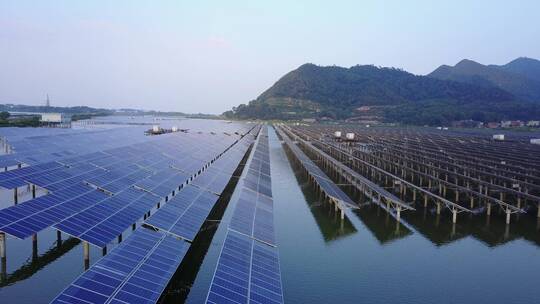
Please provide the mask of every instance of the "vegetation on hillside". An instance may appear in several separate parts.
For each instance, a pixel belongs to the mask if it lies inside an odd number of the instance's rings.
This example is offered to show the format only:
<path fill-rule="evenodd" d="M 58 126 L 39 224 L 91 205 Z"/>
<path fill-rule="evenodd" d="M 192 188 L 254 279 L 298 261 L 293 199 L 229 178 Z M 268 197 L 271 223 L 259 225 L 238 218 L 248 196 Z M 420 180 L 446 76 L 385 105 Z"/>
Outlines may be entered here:
<path fill-rule="evenodd" d="M 528 100 L 526 101 L 502 89 L 489 84 L 487 80 L 478 78 L 474 81 L 466 82 L 438 79 L 431 77 L 414 75 L 399 69 L 370 66 L 356 66 L 349 68 L 335 67 L 322 67 L 311 64 L 306 64 L 284 76 L 256 99 L 224 113 L 224 117 L 243 119 L 255 118 L 264 119 L 284 119 L 321 118 L 345 119 L 365 114 L 358 111 L 360 107 L 378 108 L 377 118 L 383 121 L 422 125 L 426 124 L 433 125 L 445 124 L 457 120 L 472 119 L 482 121 L 495 121 L 503 119 L 534 119 L 540 117 L 539 105 Z"/>

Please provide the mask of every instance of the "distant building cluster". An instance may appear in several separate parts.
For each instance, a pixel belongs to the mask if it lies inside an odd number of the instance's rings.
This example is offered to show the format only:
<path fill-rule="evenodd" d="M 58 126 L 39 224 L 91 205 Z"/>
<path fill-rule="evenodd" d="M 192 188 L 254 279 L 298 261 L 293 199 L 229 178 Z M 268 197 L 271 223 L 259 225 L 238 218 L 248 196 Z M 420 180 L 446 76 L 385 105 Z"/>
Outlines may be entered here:
<path fill-rule="evenodd" d="M 540 121 L 538 120 L 525 121 L 517 120 L 506 120 L 498 122 L 490 122 L 484 123 L 479 121 L 469 120 L 463 120 L 459 121 L 452 122 L 452 127 L 471 128 L 488 128 L 492 129 L 501 128 L 512 128 L 529 127 L 536 128 L 540 127 Z"/>

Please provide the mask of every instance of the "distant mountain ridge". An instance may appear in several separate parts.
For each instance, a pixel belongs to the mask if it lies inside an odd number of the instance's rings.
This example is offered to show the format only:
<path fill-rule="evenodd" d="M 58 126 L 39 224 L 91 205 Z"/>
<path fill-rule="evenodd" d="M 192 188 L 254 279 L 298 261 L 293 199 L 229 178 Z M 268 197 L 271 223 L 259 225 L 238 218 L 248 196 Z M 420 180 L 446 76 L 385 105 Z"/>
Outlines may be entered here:
<path fill-rule="evenodd" d="M 394 121 L 412 124 L 442 124 L 457 120 L 471 119 L 485 121 L 493 121 L 505 118 L 514 119 L 528 119 L 540 116 L 540 87 L 536 85 L 538 74 L 540 67 L 535 59 L 519 58 L 503 66 L 486 66 L 470 60 L 463 60 L 454 67 L 443 65 L 427 76 L 414 75 L 400 69 L 379 67 L 368 65 L 359 65 L 348 68 L 333 66 L 319 66 L 312 64 L 305 64 L 286 74 L 256 99 L 245 105 L 240 105 L 231 111 L 225 112 L 224 116 L 233 118 L 290 119 L 326 117 L 344 119 Z"/>
<path fill-rule="evenodd" d="M 442 80 L 449 80 L 486 87 L 498 88 L 508 92 L 521 100 L 540 102 L 540 61 L 533 59 L 523 57 L 512 61 L 504 65 L 483 65 L 474 61 L 465 59 L 461 61 L 454 66 L 442 65 L 427 76 Z"/>

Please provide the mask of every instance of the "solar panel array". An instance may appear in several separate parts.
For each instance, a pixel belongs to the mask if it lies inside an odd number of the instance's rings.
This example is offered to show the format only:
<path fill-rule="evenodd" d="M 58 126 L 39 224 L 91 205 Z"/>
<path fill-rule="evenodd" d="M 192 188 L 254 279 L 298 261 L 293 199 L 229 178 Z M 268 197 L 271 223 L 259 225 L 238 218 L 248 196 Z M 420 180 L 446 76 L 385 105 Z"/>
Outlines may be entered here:
<path fill-rule="evenodd" d="M 293 143 L 287 135 L 282 132 L 278 130 L 282 136 L 286 144 L 290 149 L 294 155 L 309 174 L 313 177 L 315 181 L 324 191 L 327 195 L 347 205 L 352 208 L 357 208 L 357 205 L 351 200 L 347 194 L 342 190 L 319 168 L 297 145 Z"/>
<path fill-rule="evenodd" d="M 146 229 L 137 229 L 130 237 L 108 255 L 102 258 L 78 278 L 50 303 L 156 303 L 165 288 L 177 269 L 189 248 L 190 244 L 166 234 Z"/>
<path fill-rule="evenodd" d="M 146 221 L 147 225 L 164 226 L 158 231 L 141 227 L 120 244 L 108 255 L 100 260 L 62 292 L 52 303 L 155 303 L 180 264 L 190 245 L 186 240 L 193 240 L 212 207 L 218 199 L 217 195 L 195 185 L 186 184 L 167 203 Z M 212 170 L 204 170 L 202 174 L 233 174 L 234 162 L 237 167 L 253 140 L 251 136 L 245 136 L 213 161 L 209 168 L 218 165 Z M 141 183 L 110 198 L 107 200 L 120 200 L 119 196 L 125 195 L 127 200 L 136 205 L 141 198 L 156 196 L 150 192 L 158 178 L 151 182 Z M 114 201 L 103 205 L 112 210 L 95 207 L 95 212 L 88 214 L 98 218 L 98 212 L 117 214 L 125 202 Z M 165 182 L 178 175 L 168 169 L 157 174 Z M 82 223 L 87 220 L 92 221 L 92 217 L 77 219 L 73 216 L 70 220 L 79 225 L 93 226 L 96 222 Z M 85 236 L 84 228 L 70 233 Z M 138 198 L 132 197 L 137 193 L 143 195 Z M 148 188 L 142 189 L 147 184 Z M 183 239 L 176 238 L 180 235 Z"/>
<path fill-rule="evenodd" d="M 237 167 L 249 148 L 253 140 L 250 136 L 246 136 L 214 162 L 188 185 L 179 191 L 179 193 L 153 215 L 145 221 L 145 224 L 167 232 L 191 242 L 194 239 L 221 195 Z"/>
<path fill-rule="evenodd" d="M 241 181 L 242 185 L 221 251 L 212 282 L 207 297 L 206 303 L 284 303 L 278 252 L 275 240 L 273 218 L 273 204 L 270 173 L 270 161 L 267 129 L 265 125 L 261 131 L 247 171 Z"/>
<path fill-rule="evenodd" d="M 157 196 L 153 205 L 157 204 L 161 198 L 165 197 L 201 171 L 203 167 L 215 160 L 238 140 L 239 136 L 220 133 L 208 134 L 173 133 L 160 136 L 155 136 L 144 142 L 62 159 L 51 162 L 0 173 L 0 185 L 5 186 L 9 183 L 18 186 L 33 182 L 51 191 L 48 195 L 36 198 L 18 205 L 0 210 L 0 230 L 20 238 L 25 238 L 55 224 L 59 224 L 57 228 L 91 243 L 102 246 L 106 240 L 111 240 L 109 235 L 129 227 L 126 219 L 132 220 L 153 208 L 147 201 L 148 196 L 142 196 L 143 190 Z M 141 200 L 127 200 L 118 195 L 127 189 L 134 187 L 141 190 Z M 162 180 L 162 173 L 175 171 L 168 179 Z M 91 227 L 86 227 L 89 222 L 96 224 Z M 107 230 L 103 231 L 104 227 L 116 227 Z M 155 187 L 148 187 L 152 182 Z"/>

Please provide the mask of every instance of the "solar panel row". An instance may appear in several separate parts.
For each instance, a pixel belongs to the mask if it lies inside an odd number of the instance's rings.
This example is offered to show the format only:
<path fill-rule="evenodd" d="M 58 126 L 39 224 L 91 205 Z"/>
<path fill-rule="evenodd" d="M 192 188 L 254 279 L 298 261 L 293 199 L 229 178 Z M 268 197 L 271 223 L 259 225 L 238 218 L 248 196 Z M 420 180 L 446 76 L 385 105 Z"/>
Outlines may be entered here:
<path fill-rule="evenodd" d="M 160 200 L 160 198 L 148 193 L 133 188 L 129 188 L 113 196 L 106 199 L 85 210 L 66 219 L 55 225 L 54 227 L 62 231 L 99 247 L 104 247 L 140 218 L 157 204 Z"/>
<path fill-rule="evenodd" d="M 70 285 L 50 303 L 156 303 L 165 288 L 181 262 L 190 246 L 188 243 L 163 233 L 145 229 L 137 229 L 129 238 L 97 262 Z"/>
<path fill-rule="evenodd" d="M 186 186 L 166 204 L 153 215 L 146 220 L 145 224 L 149 225 L 177 236 L 189 241 L 193 240 L 215 204 L 218 200 L 218 196 L 191 185 Z"/>
<path fill-rule="evenodd" d="M 269 145 L 268 146 L 267 126 L 262 128 L 247 171 L 242 180 L 243 185 L 236 201 L 234 210 L 207 297 L 206 303 L 284 303 L 279 263 L 278 250 L 275 244 L 273 217 L 273 203 L 271 187 Z"/>
<path fill-rule="evenodd" d="M 109 196 L 100 191 L 92 189 L 84 185 L 80 184 L 66 189 L 60 192 L 40 197 L 22 204 L 0 210 L 0 230 L 21 239 L 28 237 L 60 221 L 109 197 Z"/>
<path fill-rule="evenodd" d="M 206 302 L 218 304 L 227 303 L 284 303 L 278 252 L 277 248 L 265 245 L 242 234 L 229 230 L 225 239 Z"/>
<path fill-rule="evenodd" d="M 288 136 L 284 135 L 283 137 L 284 141 L 289 148 L 292 152 L 309 174 L 313 177 L 316 182 L 324 191 L 327 195 L 348 205 L 355 208 L 356 204 L 326 175 L 296 144 L 292 142 Z"/>

